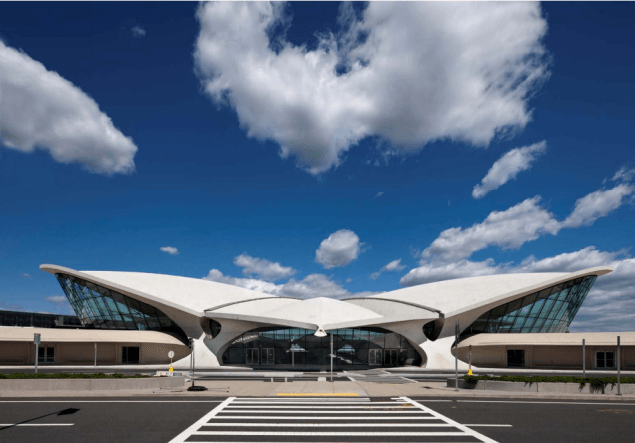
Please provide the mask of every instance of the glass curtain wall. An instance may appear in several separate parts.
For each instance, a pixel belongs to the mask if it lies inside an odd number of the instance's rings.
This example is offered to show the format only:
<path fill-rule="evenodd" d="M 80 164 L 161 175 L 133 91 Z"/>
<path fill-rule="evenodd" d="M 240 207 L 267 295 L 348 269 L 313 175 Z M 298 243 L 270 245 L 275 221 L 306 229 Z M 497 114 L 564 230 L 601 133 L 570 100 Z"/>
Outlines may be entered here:
<path fill-rule="evenodd" d="M 461 339 L 480 333 L 538 333 L 565 332 L 574 318 L 587 295 L 597 276 L 586 276 L 551 287 L 499 306 L 483 314 L 461 334 Z"/>
<path fill-rule="evenodd" d="M 266 327 L 247 332 L 236 338 L 222 356 L 222 364 L 244 364 L 252 366 L 283 365 L 291 367 L 297 366 L 305 367 L 330 365 L 330 335 L 323 337 L 315 337 L 315 330 L 296 328 Z M 353 329 L 341 329 L 327 332 L 333 335 L 333 345 L 335 357 L 333 362 L 335 366 L 392 366 L 421 365 L 421 358 L 418 352 L 399 334 L 379 328 L 357 328 Z"/>
<path fill-rule="evenodd" d="M 186 342 L 187 338 L 183 331 L 165 314 L 156 308 L 127 296 L 92 283 L 75 277 L 62 274 L 55 275 L 68 298 L 72 307 L 83 324 L 90 327 L 105 329 L 148 330 L 160 331 L 173 333 Z"/>

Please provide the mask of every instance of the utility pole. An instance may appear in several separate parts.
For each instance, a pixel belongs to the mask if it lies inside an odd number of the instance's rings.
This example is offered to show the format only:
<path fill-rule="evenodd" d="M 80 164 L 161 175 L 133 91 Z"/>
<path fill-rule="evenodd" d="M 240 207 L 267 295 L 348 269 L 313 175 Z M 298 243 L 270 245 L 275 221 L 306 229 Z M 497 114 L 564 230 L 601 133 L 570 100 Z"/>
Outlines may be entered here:
<path fill-rule="evenodd" d="M 333 382 L 333 359 L 334 355 L 333 354 L 333 332 L 331 332 L 330 337 L 330 374 L 331 382 Z"/>

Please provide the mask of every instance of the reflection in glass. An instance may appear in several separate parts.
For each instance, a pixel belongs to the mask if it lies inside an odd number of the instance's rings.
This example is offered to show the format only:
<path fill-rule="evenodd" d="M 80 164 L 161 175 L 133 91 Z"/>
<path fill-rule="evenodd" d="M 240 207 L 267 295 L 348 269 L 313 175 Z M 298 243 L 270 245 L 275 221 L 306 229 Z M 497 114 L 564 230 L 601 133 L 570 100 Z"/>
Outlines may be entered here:
<path fill-rule="evenodd" d="M 255 355 L 253 350 L 275 348 L 275 365 L 287 365 L 292 367 L 306 365 L 326 366 L 330 364 L 330 335 L 333 335 L 334 366 L 408 366 L 413 365 L 418 367 L 421 363 L 421 356 L 407 340 L 399 334 L 380 328 L 359 328 L 328 331 L 329 336 L 321 338 L 314 335 L 315 330 L 278 327 L 265 327 L 246 332 L 235 339 L 223 354 L 222 359 L 223 364 L 247 364 L 251 366 L 259 366 L 265 363 L 244 356 Z M 385 357 L 387 351 L 389 356 Z"/>
<path fill-rule="evenodd" d="M 480 333 L 506 333 L 565 332 L 574 318 L 587 295 L 597 276 L 586 276 L 550 287 L 502 305 L 498 306 L 483 314 L 461 333 L 461 339 Z"/>
<path fill-rule="evenodd" d="M 70 303 L 83 325 L 89 327 L 106 329 L 153 330 L 172 333 L 187 343 L 187 338 L 181 329 L 164 313 L 149 305 L 119 293 L 72 276 L 57 274 L 56 276 Z"/>

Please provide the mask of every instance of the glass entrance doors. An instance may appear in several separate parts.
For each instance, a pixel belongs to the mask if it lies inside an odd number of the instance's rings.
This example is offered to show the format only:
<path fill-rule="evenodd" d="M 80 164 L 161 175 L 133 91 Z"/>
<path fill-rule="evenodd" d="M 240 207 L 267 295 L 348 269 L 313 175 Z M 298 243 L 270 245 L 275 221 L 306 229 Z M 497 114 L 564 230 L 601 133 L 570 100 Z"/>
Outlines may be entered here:
<path fill-rule="evenodd" d="M 139 347 L 135 346 L 122 346 L 122 364 L 139 364 L 140 360 L 140 356 Z"/>
<path fill-rule="evenodd" d="M 251 365 L 258 365 L 259 363 L 259 349 L 257 348 L 246 348 L 245 351 L 245 360 L 246 364 Z"/>
<path fill-rule="evenodd" d="M 387 366 L 397 366 L 398 364 L 398 349 L 385 349 L 384 352 L 384 365 Z"/>
<path fill-rule="evenodd" d="M 274 363 L 274 349 L 272 348 L 262 348 L 261 351 L 261 364 L 264 365 L 273 365 Z"/>
<path fill-rule="evenodd" d="M 382 350 L 380 349 L 370 349 L 369 352 L 369 365 L 382 365 Z"/>

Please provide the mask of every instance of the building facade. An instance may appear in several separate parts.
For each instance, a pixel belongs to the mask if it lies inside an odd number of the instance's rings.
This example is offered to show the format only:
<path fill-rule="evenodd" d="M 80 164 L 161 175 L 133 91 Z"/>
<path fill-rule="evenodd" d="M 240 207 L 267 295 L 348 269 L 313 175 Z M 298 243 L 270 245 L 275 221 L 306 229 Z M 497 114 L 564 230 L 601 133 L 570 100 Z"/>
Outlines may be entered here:
<path fill-rule="evenodd" d="M 169 275 L 124 272 L 80 271 L 54 265 L 42 265 L 41 269 L 55 275 L 82 325 L 82 329 L 66 330 L 66 336 L 57 337 L 43 328 L 42 337 L 54 350 L 50 361 L 55 364 L 72 363 L 71 352 L 62 349 L 64 343 L 77 343 L 77 363 L 90 361 L 90 346 L 103 344 L 103 361 L 115 364 L 168 362 L 160 353 L 171 347 L 180 359 L 175 364 L 176 368 L 189 366 L 190 339 L 194 344 L 197 367 L 231 366 L 274 369 L 321 369 L 330 366 L 332 357 L 335 369 L 407 366 L 446 368 L 454 367 L 455 333 L 459 334 L 458 354 L 463 368 L 471 357 L 475 366 L 558 367 L 558 361 L 542 356 L 547 350 L 543 337 L 549 337 L 549 346 L 578 346 L 570 342 L 575 335 L 566 332 L 596 279 L 613 270 L 607 267 L 598 267 L 571 273 L 509 274 L 450 280 L 405 288 L 368 297 L 337 300 L 321 297 L 303 300 L 276 296 L 216 282 Z M 23 362 L 31 359 L 32 331 L 15 334 L 9 341 L 7 329 L 30 329 L 26 328 L 0 328 L 0 351 L 11 342 L 13 360 Z M 588 367 L 609 367 L 612 361 L 608 343 L 601 342 L 590 359 Z M 624 351 L 625 365 L 630 365 L 630 351 Z M 572 356 L 565 366 L 576 362 Z"/>

